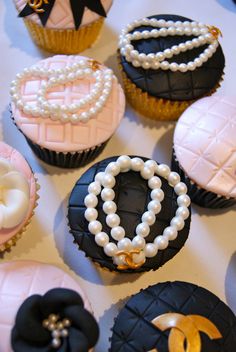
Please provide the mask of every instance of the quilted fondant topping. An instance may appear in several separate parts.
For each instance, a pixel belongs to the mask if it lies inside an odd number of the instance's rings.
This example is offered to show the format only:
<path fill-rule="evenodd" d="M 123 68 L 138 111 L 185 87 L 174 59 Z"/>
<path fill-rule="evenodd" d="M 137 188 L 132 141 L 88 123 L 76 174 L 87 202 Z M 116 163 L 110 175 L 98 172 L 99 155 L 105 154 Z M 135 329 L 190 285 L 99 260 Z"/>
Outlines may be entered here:
<path fill-rule="evenodd" d="M 18 309 L 29 296 L 36 295 L 40 295 L 40 297 L 50 290 L 56 288 L 66 288 L 77 292 L 81 296 L 85 309 L 91 312 L 91 308 L 88 300 L 81 289 L 78 283 L 62 270 L 52 265 L 39 263 L 31 261 L 11 261 L 13 262 L 3 263 L 0 266 L 0 330 L 0 352 L 12 352 L 11 341 L 11 331 L 14 325 Z M 47 310 L 46 313 L 51 312 L 49 308 L 53 306 L 48 304 L 47 306 L 41 308 Z M 24 352 L 28 351 L 32 352 L 33 348 L 23 349 Z M 61 313 L 56 311 L 52 313 Z M 23 325 L 21 329 L 25 329 Z M 35 331 L 31 331 L 32 335 Z"/>
<path fill-rule="evenodd" d="M 111 352 L 141 352 L 145 351 L 154 352 L 175 352 L 178 345 L 178 351 L 184 352 L 186 351 L 199 352 L 234 352 L 236 341 L 236 318 L 232 311 L 220 299 L 210 292 L 205 289 L 189 283 L 175 281 L 177 282 L 166 282 L 151 286 L 130 298 L 115 320 L 111 342 Z"/>
<path fill-rule="evenodd" d="M 26 18 L 40 25 L 44 25 L 48 28 L 55 29 L 72 29 L 77 28 L 81 25 L 88 25 L 97 20 L 102 16 L 105 17 L 109 10 L 112 4 L 112 0 L 49 0 L 45 1 L 37 0 L 14 0 L 17 10 L 22 17 L 27 16 Z"/>
<path fill-rule="evenodd" d="M 24 135 L 39 146 L 58 152 L 73 152 L 85 150 L 95 147 L 105 142 L 110 138 L 117 128 L 124 114 L 125 102 L 123 91 L 118 82 L 115 76 L 113 76 L 112 83 L 112 87 L 102 107 L 97 114 L 85 122 L 74 123 L 70 121 L 66 122 L 55 120 L 49 117 L 34 116 L 26 113 L 22 109 L 18 108 L 12 102 L 12 110 L 14 119 L 17 125 Z M 52 105 L 69 107 L 78 104 L 87 99 L 89 95 L 96 87 L 96 78 L 92 75 L 87 75 L 71 82 L 58 84 L 50 88 L 45 94 L 46 102 Z M 20 81 L 21 95 L 22 100 L 25 104 L 33 106 L 37 104 L 38 98 L 38 91 L 41 90 L 47 80 L 47 77 L 41 78 L 33 74 Z M 91 59 L 79 56 L 66 56 L 60 55 L 40 61 L 36 66 L 48 72 L 67 68 L 77 64 L 81 61 L 86 61 L 90 63 Z M 82 106 L 76 113 L 79 115 L 87 112 L 88 106 Z M 108 71 L 105 66 L 99 64 L 99 71 Z M 93 108 L 92 104 L 89 105 L 89 109 Z"/>
<path fill-rule="evenodd" d="M 225 65 L 225 60 L 220 44 L 217 49 L 210 59 L 205 62 L 201 67 L 197 67 L 194 71 L 183 72 L 179 71 L 174 72 L 170 70 L 162 69 L 145 69 L 141 67 L 135 67 L 125 59 L 125 56 L 121 55 L 121 62 L 122 68 L 129 79 L 139 88 L 143 91 L 154 97 L 177 101 L 193 100 L 210 93 L 212 89 L 216 88 L 223 74 L 223 70 Z M 142 39 L 130 42 L 138 52 L 147 55 L 153 53 L 157 54 L 185 42 L 193 40 L 195 36 L 182 35 L 182 36 L 177 35 L 175 36 L 169 36 L 154 38 Z M 186 64 L 194 61 L 194 59 L 199 57 L 202 52 L 206 49 L 208 45 L 204 45 L 180 53 L 168 59 L 169 63 Z M 158 20 L 162 19 L 182 22 L 187 21 L 192 21 L 187 18 L 175 15 L 159 15 L 147 17 Z M 130 33 L 137 32 L 152 31 L 154 27 L 145 25 L 141 25 Z"/>
<path fill-rule="evenodd" d="M 36 182 L 30 167 L 22 155 L 17 151 L 3 142 L 0 142 L 0 186 L 1 190 L 0 207 L 0 245 L 4 244 L 17 234 L 26 224 L 28 220 L 31 216 L 36 202 Z"/>
<path fill-rule="evenodd" d="M 14 352 L 29 352 L 36 347 L 39 352 L 50 351 L 50 352 L 63 350 L 65 352 L 85 352 L 95 345 L 97 341 L 99 332 L 97 323 L 91 313 L 86 310 L 81 296 L 75 291 L 63 288 L 56 288 L 49 291 L 44 295 L 32 295 L 25 300 L 19 309 L 17 313 L 14 327 L 12 331 L 11 340 Z"/>
<path fill-rule="evenodd" d="M 236 106 L 235 97 L 223 97 L 217 96 L 202 99 L 189 107 L 183 114 L 177 124 L 174 136 L 174 149 L 178 162 L 188 177 L 200 187 L 207 190 L 222 196 L 236 198 L 236 143 L 235 139 L 236 131 Z"/>

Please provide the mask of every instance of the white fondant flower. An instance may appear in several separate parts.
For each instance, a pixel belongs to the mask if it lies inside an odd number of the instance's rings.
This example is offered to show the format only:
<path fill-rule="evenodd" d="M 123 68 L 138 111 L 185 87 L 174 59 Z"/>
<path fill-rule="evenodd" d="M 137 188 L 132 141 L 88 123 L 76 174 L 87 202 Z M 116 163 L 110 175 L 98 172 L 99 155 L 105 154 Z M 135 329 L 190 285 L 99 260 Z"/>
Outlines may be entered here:
<path fill-rule="evenodd" d="M 30 194 L 29 185 L 24 175 L 17 171 L 15 169 L 9 161 L 0 158 L 0 229 L 8 229 L 12 228 L 16 226 L 22 222 L 27 212 L 29 205 Z"/>

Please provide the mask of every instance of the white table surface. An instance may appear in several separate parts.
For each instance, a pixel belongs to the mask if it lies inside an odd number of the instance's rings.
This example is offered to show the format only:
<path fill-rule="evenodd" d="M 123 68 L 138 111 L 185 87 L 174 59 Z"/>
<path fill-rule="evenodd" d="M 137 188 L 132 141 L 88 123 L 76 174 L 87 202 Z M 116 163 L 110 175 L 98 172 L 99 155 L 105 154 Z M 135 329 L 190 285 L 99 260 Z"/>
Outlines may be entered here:
<path fill-rule="evenodd" d="M 205 210 L 193 205 L 192 221 L 190 235 L 185 247 L 171 260 L 157 271 L 141 274 L 118 274 L 99 269 L 76 248 L 67 227 L 67 209 L 68 197 L 76 181 L 89 165 L 84 168 L 72 170 L 65 170 L 49 166 L 36 158 L 12 122 L 8 111 L 10 82 L 23 68 L 31 65 L 48 55 L 37 48 L 31 40 L 22 20 L 18 18 L 12 0 L 0 0 L 0 95 L 1 139 L 19 150 L 27 159 L 31 165 L 41 186 L 39 203 L 32 221 L 25 234 L 10 253 L 6 253 L 0 261 L 23 260 L 27 259 L 55 264 L 69 273 L 79 282 L 89 297 L 101 330 L 99 341 L 95 349 L 96 352 L 108 351 L 108 341 L 115 316 L 129 296 L 150 285 L 169 280 L 179 280 L 188 281 L 203 286 L 216 294 L 236 312 L 236 232 L 235 207 L 225 211 Z M 226 58 L 226 64 L 224 82 L 216 94 L 222 95 L 235 93 L 236 60 L 235 34 L 236 30 L 236 5 L 230 0 L 200 0 L 196 1 L 182 0 L 114 0 L 114 4 L 107 19 L 100 38 L 93 48 L 87 50 L 84 54 L 106 63 L 118 73 L 116 58 L 117 41 L 119 32 L 127 23 L 145 16 L 164 13 L 177 14 L 219 27 L 223 33 L 221 41 Z M 170 163 L 174 123 L 153 122 L 136 114 L 128 105 L 125 117 L 116 133 L 97 160 L 118 154 L 137 154 L 156 159 L 160 162 Z"/>

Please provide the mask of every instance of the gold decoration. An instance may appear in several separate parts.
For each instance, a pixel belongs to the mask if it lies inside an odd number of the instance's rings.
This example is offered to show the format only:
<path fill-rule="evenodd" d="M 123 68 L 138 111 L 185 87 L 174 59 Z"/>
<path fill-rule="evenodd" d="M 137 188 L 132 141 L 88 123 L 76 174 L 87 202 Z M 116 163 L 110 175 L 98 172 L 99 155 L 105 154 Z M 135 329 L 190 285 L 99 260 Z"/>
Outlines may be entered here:
<path fill-rule="evenodd" d="M 221 334 L 214 324 L 206 318 L 198 315 L 190 315 L 186 316 L 181 314 L 175 313 L 166 313 L 152 320 L 152 324 L 162 331 L 169 329 L 171 329 L 169 336 L 168 344 L 169 352 L 201 352 L 201 338 L 199 332 L 203 332 L 208 335 L 210 339 L 217 339 L 222 338 Z M 155 350 L 149 351 L 154 352 Z"/>
<path fill-rule="evenodd" d="M 124 256 L 126 257 L 124 259 L 126 263 L 127 264 L 119 265 L 117 267 L 118 270 L 137 269 L 140 268 L 145 262 L 145 260 L 137 264 L 138 263 L 134 263 L 133 259 L 133 255 L 136 254 L 140 254 L 141 250 L 137 249 L 136 250 L 128 251 L 118 251 L 116 254 L 117 257 Z"/>
<path fill-rule="evenodd" d="M 43 4 L 48 4 L 49 2 L 49 0 L 28 0 L 28 5 L 32 8 L 33 8 L 34 11 L 38 13 L 42 13 L 46 11 L 45 10 L 41 8 Z"/>
<path fill-rule="evenodd" d="M 89 64 L 90 64 L 93 71 L 97 71 L 100 67 L 100 63 L 98 61 L 91 59 L 89 60 Z"/>
<path fill-rule="evenodd" d="M 219 28 L 218 28 L 214 26 L 208 26 L 206 27 L 210 30 L 209 31 L 215 39 L 218 39 L 219 36 L 223 37 L 221 36 L 223 36 L 222 33 Z"/>

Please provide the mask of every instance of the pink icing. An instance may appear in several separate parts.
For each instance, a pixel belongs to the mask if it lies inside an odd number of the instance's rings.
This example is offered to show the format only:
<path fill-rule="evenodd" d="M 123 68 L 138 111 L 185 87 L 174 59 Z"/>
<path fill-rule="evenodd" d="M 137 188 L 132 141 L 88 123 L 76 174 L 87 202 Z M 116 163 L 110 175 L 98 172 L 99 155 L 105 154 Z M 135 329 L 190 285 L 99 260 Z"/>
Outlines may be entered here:
<path fill-rule="evenodd" d="M 85 304 L 85 308 L 90 311 L 91 311 L 90 303 L 81 289 L 78 283 L 62 270 L 54 266 L 31 261 L 11 261 L 13 262 L 2 263 L 0 266 L 0 313 L 1 311 L 0 320 L 0 352 L 12 352 L 10 344 L 10 338 L 11 330 L 14 324 L 16 314 L 20 306 L 27 297 L 34 294 L 44 294 L 49 290 L 53 288 L 68 288 L 77 291 L 81 296 Z"/>
<path fill-rule="evenodd" d="M 12 109 L 14 118 L 17 125 L 30 140 L 39 145 L 48 149 L 59 152 L 71 152 L 80 151 L 92 148 L 105 142 L 110 138 L 117 128 L 124 114 L 125 104 L 125 99 L 123 91 L 116 78 L 114 76 L 112 89 L 111 93 L 102 111 L 95 117 L 91 119 L 86 123 L 71 124 L 70 122 L 64 123 L 47 118 L 35 117 L 29 116 L 19 110 L 12 104 Z M 82 84 L 80 79 L 71 84 L 66 84 L 57 86 L 47 94 L 47 98 L 50 102 L 62 104 L 68 104 L 75 103 L 83 97 L 88 94 L 95 81 L 94 78 L 88 76 L 83 79 Z M 85 58 L 78 56 L 69 56 L 59 55 L 41 61 L 36 65 L 45 68 L 59 69 Z M 23 82 L 22 89 L 23 101 L 34 103 L 36 100 L 36 93 L 42 84 L 43 80 L 37 77 L 33 77 Z M 104 69 L 103 65 L 100 69 Z"/>
<path fill-rule="evenodd" d="M 21 172 L 26 178 L 29 184 L 30 190 L 30 205 L 27 213 L 24 220 L 17 226 L 11 229 L 4 229 L 0 230 L 0 245 L 4 244 L 17 234 L 26 224 L 28 220 L 31 216 L 35 206 L 36 198 L 36 184 L 34 176 L 30 167 L 24 158 L 19 152 L 8 145 L 0 141 L 0 157 L 8 160 L 15 167 L 17 171 Z"/>
<path fill-rule="evenodd" d="M 174 136 L 174 149 L 178 160 L 188 177 L 198 185 L 207 190 L 226 197 L 236 197 L 236 97 L 222 97 L 216 96 L 202 99 L 190 106 L 182 115 L 177 124 Z"/>
<path fill-rule="evenodd" d="M 74 29 L 74 23 L 73 16 L 71 10 L 70 4 L 70 0 L 56 0 L 56 1 L 49 18 L 46 25 L 47 28 L 58 29 Z M 84 14 L 81 25 L 87 25 L 99 19 L 101 17 L 97 13 L 93 12 L 86 7 Z M 24 8 L 27 2 L 26 0 L 14 0 L 16 7 L 19 13 Z M 112 0 L 101 0 L 102 4 L 107 14 L 112 4 Z M 27 17 L 26 18 L 40 25 L 42 25 L 37 14 L 34 14 Z"/>

